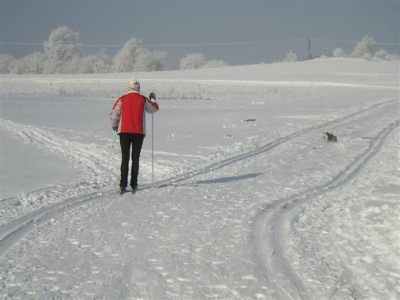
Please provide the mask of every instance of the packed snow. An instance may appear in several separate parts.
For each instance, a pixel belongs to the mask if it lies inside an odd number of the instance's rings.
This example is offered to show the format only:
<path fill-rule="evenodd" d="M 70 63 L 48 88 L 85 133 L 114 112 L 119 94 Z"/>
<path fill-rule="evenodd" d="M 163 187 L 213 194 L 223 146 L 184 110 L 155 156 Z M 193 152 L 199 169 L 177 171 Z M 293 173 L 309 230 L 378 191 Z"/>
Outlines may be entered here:
<path fill-rule="evenodd" d="M 1 119 L 0 298 L 5 299 L 357 299 L 400 299 L 400 263 L 399 66 L 398 62 L 370 62 L 353 59 L 319 59 L 311 61 L 184 71 L 174 71 L 124 74 L 68 75 L 2 75 L 1 80 Z M 147 134 L 142 152 L 138 191 L 135 195 L 118 193 L 120 154 L 118 137 L 113 144 L 113 134 L 109 122 L 109 113 L 116 98 L 125 92 L 127 80 L 134 76 L 141 80 L 143 94 L 156 93 L 161 107 L 158 113 L 147 117 Z M 337 136 L 338 142 L 325 142 L 322 134 L 326 131 Z"/>

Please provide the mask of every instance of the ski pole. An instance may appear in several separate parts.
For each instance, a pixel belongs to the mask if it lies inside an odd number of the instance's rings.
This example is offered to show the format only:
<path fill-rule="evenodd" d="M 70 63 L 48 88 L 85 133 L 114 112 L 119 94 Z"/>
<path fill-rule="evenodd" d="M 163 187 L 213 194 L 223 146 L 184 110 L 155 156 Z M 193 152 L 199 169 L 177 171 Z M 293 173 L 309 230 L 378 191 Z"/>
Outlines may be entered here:
<path fill-rule="evenodd" d="M 152 183 L 154 183 L 154 118 L 152 113 L 151 117 L 152 115 Z"/>
<path fill-rule="evenodd" d="M 115 139 L 117 135 L 117 132 L 115 132 L 113 138 L 112 143 L 110 148 L 110 152 L 109 152 L 107 165 L 104 171 L 103 175 L 103 179 L 99 188 L 98 195 L 101 196 L 102 194 L 102 190 L 106 177 L 108 170 L 111 157 L 112 151 L 112 150 L 114 146 Z"/>

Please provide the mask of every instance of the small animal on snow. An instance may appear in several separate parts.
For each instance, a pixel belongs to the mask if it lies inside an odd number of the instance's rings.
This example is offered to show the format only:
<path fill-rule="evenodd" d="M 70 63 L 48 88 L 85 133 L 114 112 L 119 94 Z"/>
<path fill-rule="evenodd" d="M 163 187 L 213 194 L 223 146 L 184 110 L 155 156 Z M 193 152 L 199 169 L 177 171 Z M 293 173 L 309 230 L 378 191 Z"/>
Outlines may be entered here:
<path fill-rule="evenodd" d="M 337 137 L 333 134 L 328 132 L 324 132 L 323 135 L 324 140 L 328 142 L 331 141 L 333 142 L 337 142 Z"/>

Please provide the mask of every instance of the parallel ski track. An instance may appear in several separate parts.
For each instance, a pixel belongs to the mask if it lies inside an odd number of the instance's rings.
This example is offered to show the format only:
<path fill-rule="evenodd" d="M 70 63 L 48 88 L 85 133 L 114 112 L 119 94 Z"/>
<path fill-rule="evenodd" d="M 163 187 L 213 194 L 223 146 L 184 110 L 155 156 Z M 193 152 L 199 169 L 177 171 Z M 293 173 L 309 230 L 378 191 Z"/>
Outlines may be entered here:
<path fill-rule="evenodd" d="M 156 183 L 156 186 L 159 187 L 177 184 L 178 183 L 192 178 L 224 167 L 268 151 L 288 141 L 310 132 L 319 129 L 327 127 L 347 120 L 370 111 L 375 109 L 383 105 L 387 105 L 398 101 L 397 97 L 373 105 L 364 109 L 355 112 L 325 123 L 309 127 L 286 136 L 277 139 L 267 144 L 249 152 L 242 154 L 217 162 L 206 167 L 201 169 L 191 171 L 181 175 Z M 148 186 L 143 187 L 148 189 Z M 150 185 L 151 188 L 154 185 Z"/>
<path fill-rule="evenodd" d="M 1 250 L 0 257 L 2 257 L 25 235 L 39 226 L 60 215 L 82 205 L 98 199 L 118 194 L 114 191 L 103 192 L 103 196 L 99 196 L 95 190 L 94 192 L 70 198 L 61 202 L 55 203 L 27 214 L 24 216 L 11 221 L 5 224 L 0 227 L 0 248 Z M 140 190 L 176 185 L 183 181 L 187 181 L 196 176 L 207 173 L 255 156 L 268 151 L 290 140 L 315 130 L 339 123 L 373 110 L 383 105 L 387 105 L 397 101 L 397 98 L 391 98 L 342 117 L 318 125 L 312 126 L 273 141 L 255 150 L 226 159 L 197 170 L 191 171 L 169 179 L 152 184 L 143 185 Z"/>
<path fill-rule="evenodd" d="M 43 150 L 60 156 L 66 158 L 73 166 L 79 166 L 79 170 L 84 170 L 81 181 L 72 183 L 48 187 L 32 191 L 26 194 L 26 198 L 31 199 L 44 195 L 48 198 L 52 198 L 56 196 L 64 195 L 64 199 L 77 196 L 81 194 L 80 189 L 85 189 L 88 193 L 96 190 L 96 184 L 99 184 L 104 172 L 104 166 L 110 157 L 109 154 L 110 150 L 99 148 L 96 146 L 84 144 L 63 139 L 44 129 L 33 126 L 22 124 L 7 120 L 1 120 L 0 128 L 10 133 L 23 141 L 34 145 Z M 109 170 L 107 178 L 118 175 L 115 171 Z M 3 201 L 17 201 L 17 197 L 11 197 L 0 200 Z"/>
<path fill-rule="evenodd" d="M 60 138 L 49 132 L 43 129 L 6 120 L 1 120 L 1 127 L 17 136 L 23 140 L 37 145 L 42 148 L 54 153 L 65 157 L 71 161 L 81 165 L 86 169 L 88 174 L 92 174 L 92 177 L 96 177 L 102 173 L 102 166 L 107 160 L 106 155 L 102 155 L 96 148 L 89 152 L 91 145 L 84 145 L 76 142 L 68 141 L 62 138 Z M 86 148 L 81 151 L 84 146 Z"/>
<path fill-rule="evenodd" d="M 314 198 L 340 187 L 350 181 L 367 163 L 379 150 L 387 137 L 395 128 L 399 126 L 399 119 L 386 127 L 372 140 L 367 150 L 359 156 L 341 172 L 334 177 L 330 182 L 317 186 L 291 197 L 278 200 L 272 204 L 266 206 L 259 212 L 255 218 L 253 235 L 259 237 L 255 239 L 255 251 L 258 257 L 259 264 L 262 268 L 263 274 L 274 289 L 278 299 L 312 299 L 312 296 L 307 292 L 307 288 L 300 277 L 298 276 L 285 255 L 285 246 L 282 239 L 284 228 L 285 216 L 289 215 L 296 208 L 306 202 L 310 201 Z"/>

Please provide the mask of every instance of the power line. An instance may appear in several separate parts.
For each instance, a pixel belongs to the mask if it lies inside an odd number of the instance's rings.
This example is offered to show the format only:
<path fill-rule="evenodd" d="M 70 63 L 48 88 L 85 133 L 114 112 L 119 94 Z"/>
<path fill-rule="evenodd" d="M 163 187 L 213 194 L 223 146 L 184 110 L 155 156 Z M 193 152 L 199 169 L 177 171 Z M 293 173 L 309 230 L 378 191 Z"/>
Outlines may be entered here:
<path fill-rule="evenodd" d="M 310 40 L 312 41 L 327 42 L 348 43 L 355 44 L 361 41 L 339 40 L 324 39 L 314 38 L 308 39 L 304 38 L 302 39 L 293 39 L 271 40 L 258 41 L 240 42 L 226 42 L 204 43 L 196 43 L 156 44 L 144 44 L 140 46 L 145 47 L 188 47 L 211 46 L 224 46 L 247 45 L 263 44 L 274 43 L 299 42 L 304 42 Z M 122 44 L 83 44 L 81 43 L 76 46 L 83 47 L 91 47 L 116 48 L 125 46 Z M 5 45 L 35 46 L 43 46 L 44 43 L 17 42 L 16 42 L 0 41 L 0 44 Z M 393 43 L 375 42 L 375 44 L 380 45 L 385 45 L 400 46 L 400 43 Z M 62 45 L 60 42 L 58 45 Z"/>
<path fill-rule="evenodd" d="M 329 42 L 346 43 L 350 43 L 355 44 L 353 43 L 358 43 L 359 41 L 340 40 L 336 40 L 322 39 L 310 39 L 313 41 Z M 400 46 L 400 43 L 387 43 L 375 42 L 375 44 L 380 45 L 389 45 Z"/>
<path fill-rule="evenodd" d="M 254 3 L 310 3 L 321 4 L 340 3 L 344 4 L 353 3 L 365 4 L 366 3 L 398 3 L 398 0 L 190 0 L 192 1 L 184 0 L 57 0 L 59 1 L 51 0 L 2 0 L 2 2 L 23 3 L 73 3 L 77 4 L 82 3 L 142 3 L 146 4 L 157 3 L 182 3 L 186 4 L 197 3 L 204 3 L 208 4 L 221 3 L 231 4 L 240 3 L 247 3 L 245 4 Z"/>
<path fill-rule="evenodd" d="M 239 42 L 226 42 L 204 43 L 187 43 L 165 44 L 144 44 L 140 46 L 144 47 L 186 47 L 209 46 L 220 46 L 241 45 L 264 44 L 269 43 L 292 42 L 304 41 L 307 39 L 288 39 L 284 40 L 277 40 L 261 41 Z M 13 42 L 1 41 L 0 44 L 9 45 L 33 46 L 42 46 L 45 44 L 43 43 L 17 42 Z M 84 44 L 80 43 L 76 46 L 83 47 L 123 47 L 125 44 Z M 64 43 L 57 43 L 58 45 L 62 45 Z"/>
<path fill-rule="evenodd" d="M 278 40 L 260 41 L 240 42 L 228 42 L 208 43 L 197 43 L 189 44 L 191 43 L 183 44 L 155 44 L 143 45 L 146 47 L 178 47 L 205 46 L 221 46 L 242 45 L 250 45 L 259 44 L 274 43 L 287 42 L 291 42 L 304 41 L 304 39 L 288 39 L 284 40 Z"/>
<path fill-rule="evenodd" d="M 42 46 L 45 44 L 43 43 L 39 43 L 21 42 L 8 42 L 0 41 L 0 44 L 11 45 L 33 46 Z M 124 45 L 115 45 L 107 44 L 109 45 L 93 44 L 77 44 L 77 46 L 88 47 L 121 47 Z M 61 45 L 65 44 L 66 45 L 71 45 L 67 43 L 51 43 L 54 44 Z"/>
<path fill-rule="evenodd" d="M 368 4 L 376 3 L 383 4 L 397 4 L 399 0 L 191 0 L 190 2 L 187 0 L 57 0 L 59 1 L 51 0 L 2 0 L 3 3 L 48 3 L 69 3 L 73 4 L 92 3 L 113 3 L 111 4 L 120 3 L 135 3 L 150 4 L 154 3 L 161 4 L 177 3 L 182 4 L 192 4 L 196 3 L 211 4 L 216 4 L 220 3 L 229 4 L 238 4 L 242 3 L 249 4 L 253 3 L 256 4 L 284 4 L 288 3 L 293 4 L 302 4 L 306 3 L 321 4 Z"/>

